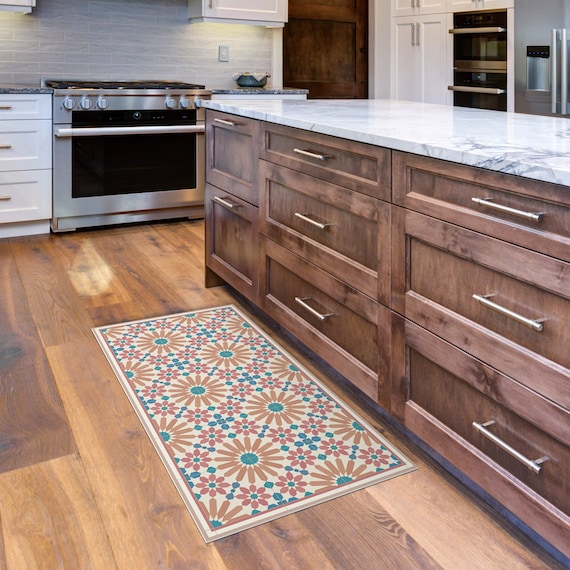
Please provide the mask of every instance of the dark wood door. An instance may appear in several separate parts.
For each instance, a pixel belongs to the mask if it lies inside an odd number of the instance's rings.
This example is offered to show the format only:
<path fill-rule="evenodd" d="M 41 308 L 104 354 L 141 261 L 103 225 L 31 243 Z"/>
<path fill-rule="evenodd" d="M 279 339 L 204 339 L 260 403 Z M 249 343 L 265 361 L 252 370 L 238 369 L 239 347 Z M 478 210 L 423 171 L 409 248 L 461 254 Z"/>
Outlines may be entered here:
<path fill-rule="evenodd" d="M 284 29 L 283 41 L 284 57 L 283 66 L 284 86 L 309 89 L 309 98 L 368 98 L 368 0 L 289 0 L 289 20 Z"/>

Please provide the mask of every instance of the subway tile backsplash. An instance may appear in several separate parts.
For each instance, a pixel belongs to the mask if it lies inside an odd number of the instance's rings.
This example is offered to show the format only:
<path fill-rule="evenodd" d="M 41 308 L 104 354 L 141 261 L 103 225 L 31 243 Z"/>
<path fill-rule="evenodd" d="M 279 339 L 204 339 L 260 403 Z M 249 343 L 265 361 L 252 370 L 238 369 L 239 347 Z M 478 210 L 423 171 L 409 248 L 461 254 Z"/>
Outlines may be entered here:
<path fill-rule="evenodd" d="M 235 71 L 271 71 L 272 53 L 272 31 L 266 27 L 235 24 L 189 24 L 187 16 L 187 0 L 37 0 L 37 5 L 31 14 L 0 12 L 0 84 L 40 85 L 41 79 L 46 77 L 100 80 L 159 79 L 172 79 L 204 84 L 209 88 L 230 88 L 236 86 L 231 77 Z M 218 45 L 230 46 L 230 62 L 218 62 Z"/>

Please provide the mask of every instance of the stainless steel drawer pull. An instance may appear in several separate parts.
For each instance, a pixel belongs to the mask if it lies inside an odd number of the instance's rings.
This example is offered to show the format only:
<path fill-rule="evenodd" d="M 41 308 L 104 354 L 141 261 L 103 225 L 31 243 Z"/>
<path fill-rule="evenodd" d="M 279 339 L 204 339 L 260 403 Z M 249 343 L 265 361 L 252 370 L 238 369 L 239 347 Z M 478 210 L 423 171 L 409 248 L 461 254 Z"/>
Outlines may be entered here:
<path fill-rule="evenodd" d="M 0 144 L 0 149 L 11 149 L 12 147 L 12 145 L 8 144 Z"/>
<path fill-rule="evenodd" d="M 479 205 L 488 207 L 496 210 L 514 215 L 532 221 L 536 222 L 540 222 L 545 214 L 539 213 L 528 212 L 516 209 L 493 202 L 491 198 L 479 198 L 473 197 L 471 200 Z"/>
<path fill-rule="evenodd" d="M 545 319 L 530 319 L 508 309 L 489 300 L 493 295 L 480 295 L 474 294 L 471 296 L 481 304 L 504 315 L 513 319 L 538 332 L 542 331 L 544 327 L 543 323 Z"/>
<path fill-rule="evenodd" d="M 230 202 L 224 199 L 217 196 L 215 196 L 211 199 L 215 202 L 227 208 L 231 209 L 235 209 L 241 207 L 241 205 Z"/>
<path fill-rule="evenodd" d="M 330 317 L 334 316 L 334 313 L 326 313 L 324 314 L 320 313 L 316 310 L 308 305 L 305 301 L 311 300 L 311 297 L 302 298 L 298 297 L 294 297 L 295 301 L 314 316 L 318 318 L 319 320 L 324 321 Z"/>
<path fill-rule="evenodd" d="M 294 152 L 298 154 L 323 161 L 328 161 L 331 157 L 331 156 L 313 152 L 308 150 L 298 149 L 300 148 L 294 148 L 293 151 Z"/>
<path fill-rule="evenodd" d="M 0 196 L 0 201 L 9 201 L 13 198 L 12 197 L 7 195 L 5 196 Z"/>
<path fill-rule="evenodd" d="M 230 126 L 236 126 L 237 124 L 235 122 L 218 118 L 215 118 L 214 121 L 215 122 L 225 125 Z"/>
<path fill-rule="evenodd" d="M 531 460 L 519 452 L 487 429 L 486 428 L 496 423 L 493 419 L 482 424 L 475 422 L 472 423 L 473 427 L 485 437 L 494 443 L 524 465 L 530 470 L 537 474 L 539 474 L 542 468 L 543 463 L 549 460 L 547 455 L 535 460 Z"/>
<path fill-rule="evenodd" d="M 302 214 L 298 212 L 295 212 L 294 216 L 318 228 L 323 230 L 332 225 L 333 224 L 327 223 L 318 222 L 312 219 L 306 214 Z"/>
<path fill-rule="evenodd" d="M 0 105 L 0 110 L 11 110 L 13 107 L 10 105 Z"/>

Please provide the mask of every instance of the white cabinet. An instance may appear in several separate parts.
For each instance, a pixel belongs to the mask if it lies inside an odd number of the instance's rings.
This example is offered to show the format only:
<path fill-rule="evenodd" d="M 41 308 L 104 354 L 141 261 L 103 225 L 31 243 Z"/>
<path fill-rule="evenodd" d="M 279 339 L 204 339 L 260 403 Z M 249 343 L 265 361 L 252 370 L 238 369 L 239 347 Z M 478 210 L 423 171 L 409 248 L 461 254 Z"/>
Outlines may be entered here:
<path fill-rule="evenodd" d="M 392 18 L 392 63 L 391 98 L 442 104 L 449 104 L 450 98 L 448 88 L 448 75 L 451 71 L 448 56 L 450 44 L 447 19 L 447 14 L 424 15 Z"/>
<path fill-rule="evenodd" d="M 447 9 L 447 0 L 392 0 L 392 16 L 402 16 L 426 14 L 439 13 L 445 13 Z"/>
<path fill-rule="evenodd" d="M 0 0 L 0 11 L 12 11 L 16 12 L 29 13 L 36 4 L 36 0 Z"/>
<path fill-rule="evenodd" d="M 0 238 L 49 232 L 52 203 L 52 147 L 51 94 L 0 94 Z"/>
<path fill-rule="evenodd" d="M 288 0 L 189 0 L 189 17 L 191 22 L 237 23 L 272 26 L 283 26 L 287 22 L 288 10 Z"/>
<path fill-rule="evenodd" d="M 447 0 L 447 11 L 452 12 L 472 11 L 479 10 L 487 10 L 513 8 L 514 6 L 514 0 Z"/>

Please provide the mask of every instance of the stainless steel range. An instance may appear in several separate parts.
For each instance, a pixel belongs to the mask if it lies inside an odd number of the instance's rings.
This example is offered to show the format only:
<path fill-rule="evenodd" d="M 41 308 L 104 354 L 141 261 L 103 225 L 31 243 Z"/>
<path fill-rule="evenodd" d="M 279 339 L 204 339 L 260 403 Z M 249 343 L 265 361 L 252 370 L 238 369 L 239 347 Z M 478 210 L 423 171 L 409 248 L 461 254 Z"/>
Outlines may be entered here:
<path fill-rule="evenodd" d="M 42 85 L 54 88 L 53 105 L 53 207 L 52 230 L 56 232 L 86 227 L 174 218 L 199 218 L 204 216 L 204 173 L 205 169 L 204 110 L 195 107 L 196 98 L 210 98 L 211 92 L 200 85 L 169 81 L 106 81 L 102 82 L 43 80 Z"/>

